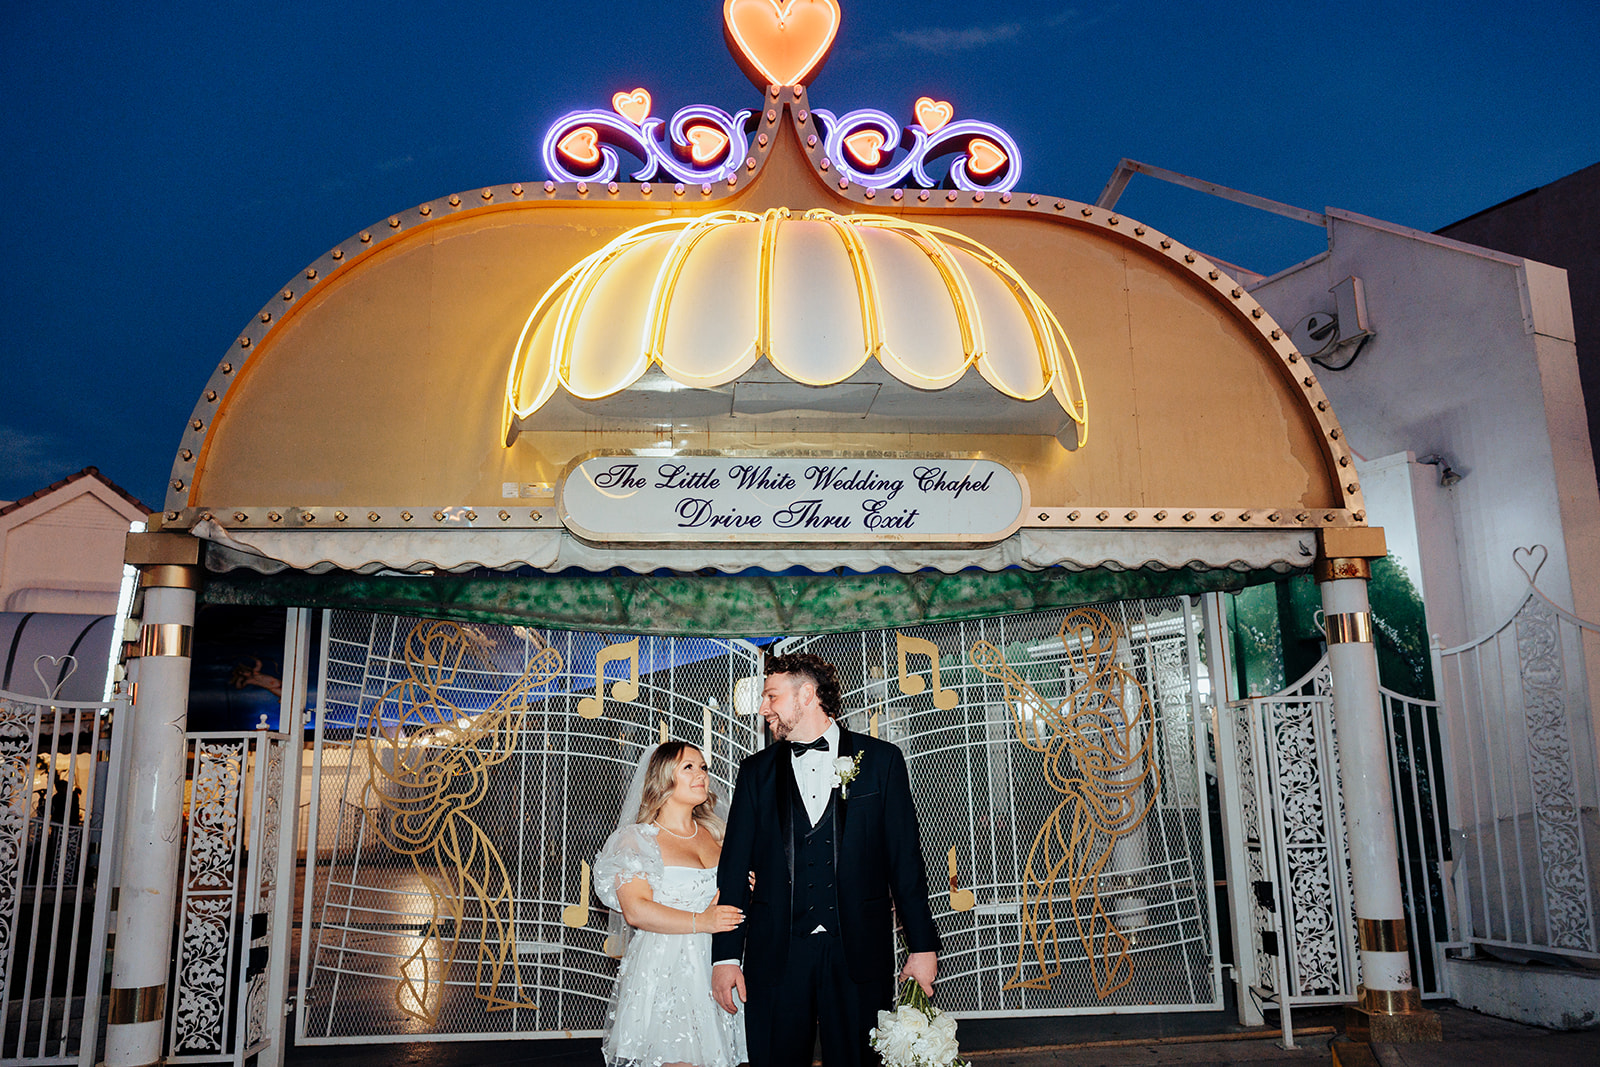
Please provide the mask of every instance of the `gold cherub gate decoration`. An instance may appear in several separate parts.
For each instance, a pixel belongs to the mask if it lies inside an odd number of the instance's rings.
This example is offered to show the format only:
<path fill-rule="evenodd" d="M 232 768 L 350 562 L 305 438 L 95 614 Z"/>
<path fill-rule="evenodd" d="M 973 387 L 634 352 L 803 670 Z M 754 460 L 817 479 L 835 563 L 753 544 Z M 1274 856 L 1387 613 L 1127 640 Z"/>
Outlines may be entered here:
<path fill-rule="evenodd" d="M 362 803 L 374 833 L 388 848 L 407 857 L 430 899 L 430 913 L 414 948 L 401 964 L 394 1003 L 402 1013 L 436 1027 L 449 972 L 457 957 L 466 927 L 477 926 L 474 992 L 489 1011 L 538 1007 L 524 983 L 517 955 L 513 884 L 498 848 L 470 814 L 490 792 L 490 769 L 513 756 L 528 713 L 528 697 L 564 669 L 560 654 L 535 639 L 524 673 L 485 709 L 461 708 L 446 695 L 469 655 L 486 660 L 492 644 L 478 629 L 445 622 L 418 622 L 406 637 L 402 652 L 405 677 L 382 694 L 371 710 L 365 751 L 369 772 Z M 390 706 L 398 713 L 392 729 L 384 724 L 383 713 Z M 512 996 L 501 994 L 508 970 Z M 477 905 L 478 916 L 468 916 L 469 902 Z"/>
<path fill-rule="evenodd" d="M 1101 879 L 1118 843 L 1139 831 L 1160 790 L 1160 777 L 1153 760 L 1154 710 L 1143 686 L 1117 659 L 1122 630 L 1105 612 L 1081 607 L 1066 614 L 1058 634 L 1066 653 L 1066 691 L 1059 703 L 1047 700 L 1007 662 L 1001 650 L 984 640 L 972 645 L 971 661 L 979 671 L 1005 683 L 1004 698 L 1022 745 L 1044 755 L 1044 780 L 1063 798 L 1045 819 L 1028 852 L 1022 879 L 1021 936 L 1016 967 L 1003 989 L 1049 988 L 1062 969 L 1055 896 L 1058 882 L 1065 880 L 1070 915 L 1087 956 L 1093 988 L 1102 1001 L 1132 979 L 1129 937 L 1119 929 L 1102 893 Z"/>

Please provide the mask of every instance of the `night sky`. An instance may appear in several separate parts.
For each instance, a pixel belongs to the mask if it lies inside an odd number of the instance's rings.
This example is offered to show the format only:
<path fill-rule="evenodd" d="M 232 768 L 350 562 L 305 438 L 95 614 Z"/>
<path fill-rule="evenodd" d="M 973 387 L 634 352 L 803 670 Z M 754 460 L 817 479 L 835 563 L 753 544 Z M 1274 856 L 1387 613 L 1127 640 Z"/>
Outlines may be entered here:
<path fill-rule="evenodd" d="M 16 498 L 91 463 L 153 507 L 159 505 L 179 433 L 206 378 L 248 320 L 305 265 L 351 234 L 424 200 L 499 183 L 544 179 L 536 151 L 545 127 L 569 109 L 607 106 L 614 91 L 649 88 L 659 116 L 696 102 L 736 111 L 759 99 L 722 44 L 720 0 L 655 3 L 264 3 L 11 3 L 0 22 L 0 190 L 8 216 L 0 233 L 8 301 L 0 351 L 0 501 Z M 846 1 L 837 51 L 812 86 L 813 105 L 837 112 L 876 106 L 909 123 L 913 100 L 924 94 L 953 102 L 957 115 L 1004 126 L 1023 150 L 1022 190 L 1092 201 L 1124 156 L 1316 210 L 1328 204 L 1429 231 L 1600 160 L 1600 5 L 1591 0 L 1480 3 L 1188 4 L 1150 0 L 1082 5 Z M 1118 209 L 1221 259 L 1269 273 L 1324 248 L 1321 230 L 1136 176 Z"/>

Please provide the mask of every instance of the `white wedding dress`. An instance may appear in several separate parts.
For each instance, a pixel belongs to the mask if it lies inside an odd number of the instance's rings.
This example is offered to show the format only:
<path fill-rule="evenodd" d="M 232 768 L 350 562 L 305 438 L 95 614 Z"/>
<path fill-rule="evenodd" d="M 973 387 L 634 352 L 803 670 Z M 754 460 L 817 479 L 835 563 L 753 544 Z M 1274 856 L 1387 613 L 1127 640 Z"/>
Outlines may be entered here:
<path fill-rule="evenodd" d="M 621 962 L 609 1008 L 602 1052 L 606 1067 L 656 1067 L 668 1063 L 685 1063 L 701 1067 L 735 1067 L 747 1058 L 743 1013 L 729 1015 L 716 1004 L 711 993 L 711 934 L 665 934 L 634 930 Z M 640 876 L 650 884 L 655 902 L 694 913 L 705 909 L 716 894 L 716 870 L 662 865 L 655 826 L 636 824 L 620 828 L 608 840 L 593 864 L 595 893 L 612 909 L 619 908 L 616 888 Z"/>

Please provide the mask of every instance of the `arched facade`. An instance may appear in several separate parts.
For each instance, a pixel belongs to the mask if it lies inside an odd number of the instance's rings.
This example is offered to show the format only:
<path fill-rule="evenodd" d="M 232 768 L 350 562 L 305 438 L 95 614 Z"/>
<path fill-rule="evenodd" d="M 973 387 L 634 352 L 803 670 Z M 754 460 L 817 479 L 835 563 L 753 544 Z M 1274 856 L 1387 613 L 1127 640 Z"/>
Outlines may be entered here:
<path fill-rule="evenodd" d="M 204 387 L 180 443 L 159 527 L 143 549 L 147 594 L 140 722 L 180 721 L 186 697 L 168 659 L 184 659 L 194 599 L 291 606 L 300 649 L 284 685 L 286 753 L 302 741 L 310 607 L 324 613 L 308 878 L 355 887 L 342 904 L 308 883 L 301 1042 L 586 1032 L 610 979 L 588 904 L 587 861 L 612 777 L 659 734 L 699 738 L 720 781 L 763 741 L 751 699 L 763 640 L 777 635 L 840 660 L 852 728 L 895 739 L 906 751 L 952 961 L 950 994 L 977 1015 L 1223 1006 L 1204 774 L 1205 661 L 1217 679 L 1225 658 L 1193 595 L 1320 566 L 1343 717 L 1365 724 L 1378 698 L 1363 558 L 1382 553 L 1342 431 L 1311 367 L 1265 310 L 1216 263 L 1158 231 L 1093 205 L 993 188 L 874 187 L 837 155 L 840 119 L 812 110 L 803 88 L 775 86 L 736 121 L 715 181 L 551 181 L 490 187 L 421 204 L 340 243 L 284 286 L 236 339 Z M 1056 906 L 1056 879 L 1031 868 L 1074 798 L 1050 783 L 1111 761 L 1124 768 L 1098 787 L 1138 797 L 1137 818 L 1095 825 L 1071 863 L 1099 872 L 1060 906 L 1108 919 L 1074 941 L 1028 919 Z M 1403 918 L 1362 880 L 1394 875 L 1362 853 L 1355 895 L 1388 941 L 1361 944 L 1367 979 L 1407 1008 Z M 384 837 L 385 820 L 452 776 L 472 778 L 471 799 L 439 815 L 472 856 Z M 411 892 L 432 898 L 431 922 L 358 960 L 326 938 Z M 152 949 L 112 977 L 115 1065 L 131 1067 L 154 1046 L 116 999 L 144 1005 Z M 178 876 L 157 864 L 171 798 L 141 808 L 126 837 L 152 865 L 124 882 L 123 900 Z M 310 993 L 322 966 L 405 1017 L 394 1034 Z M 155 731 L 132 742 L 146 792 L 160 798 L 182 765 Z M 1118 730 L 1076 724 L 1082 692 L 1113 693 Z M 974 134 L 968 158 L 1017 153 Z M 283 994 L 281 964 L 260 987 L 268 1001 Z M 281 811 L 298 807 L 298 788 L 284 775 Z M 556 812 L 557 838 L 526 827 Z"/>

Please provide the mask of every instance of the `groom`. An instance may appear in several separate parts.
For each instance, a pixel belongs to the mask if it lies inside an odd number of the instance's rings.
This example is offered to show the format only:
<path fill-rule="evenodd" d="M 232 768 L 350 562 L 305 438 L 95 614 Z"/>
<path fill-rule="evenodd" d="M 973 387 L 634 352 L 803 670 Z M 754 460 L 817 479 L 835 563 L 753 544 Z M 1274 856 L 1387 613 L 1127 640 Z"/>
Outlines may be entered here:
<path fill-rule="evenodd" d="M 896 746 L 840 728 L 841 691 L 832 665 L 812 654 L 769 657 L 760 710 L 777 743 L 743 761 L 732 798 L 718 876 L 721 903 L 744 909 L 747 922 L 713 938 L 713 994 L 725 1011 L 736 1011 L 735 994 L 746 1003 L 746 1029 L 751 1067 L 809 1067 L 819 1028 L 826 1067 L 849 1067 L 876 1062 L 867 1042 L 878 1012 L 894 1003 L 892 898 L 910 954 L 900 978 L 912 977 L 931 995 L 939 941 L 928 903 L 929 894 L 905 762 Z"/>

